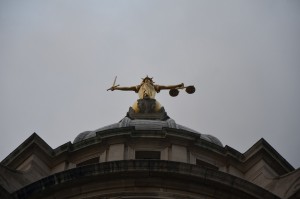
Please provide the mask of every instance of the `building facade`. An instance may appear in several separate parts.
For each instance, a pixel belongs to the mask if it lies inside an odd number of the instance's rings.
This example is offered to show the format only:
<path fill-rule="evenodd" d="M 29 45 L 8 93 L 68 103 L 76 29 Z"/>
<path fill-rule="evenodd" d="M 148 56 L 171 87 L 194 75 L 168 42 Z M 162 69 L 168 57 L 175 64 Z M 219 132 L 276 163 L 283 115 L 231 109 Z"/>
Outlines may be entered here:
<path fill-rule="evenodd" d="M 130 108 L 126 116 L 119 122 L 98 129 L 94 131 L 87 131 L 80 134 L 72 141 L 52 149 L 44 140 L 34 133 L 0 163 L 0 198 L 14 199 L 37 198 L 57 199 L 62 198 L 139 199 L 194 199 L 198 198 L 209 199 L 249 199 L 293 199 L 300 198 L 300 169 L 295 170 L 264 138 L 260 140 L 244 153 L 238 151 L 228 146 L 224 146 L 217 138 L 211 135 L 203 134 L 177 123 L 167 115 L 163 108 L 158 112 L 145 112 L 136 113 Z"/>

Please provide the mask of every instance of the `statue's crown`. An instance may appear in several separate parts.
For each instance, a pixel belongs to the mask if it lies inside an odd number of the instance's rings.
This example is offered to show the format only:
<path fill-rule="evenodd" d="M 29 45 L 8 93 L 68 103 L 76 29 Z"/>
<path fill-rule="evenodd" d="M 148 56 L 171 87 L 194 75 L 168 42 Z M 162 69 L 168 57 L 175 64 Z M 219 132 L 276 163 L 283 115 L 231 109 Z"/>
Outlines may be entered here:
<path fill-rule="evenodd" d="M 142 78 L 142 81 L 145 82 L 146 80 L 150 80 L 153 84 L 154 83 L 153 78 L 152 76 L 152 78 L 148 77 L 148 75 L 144 78 Z"/>

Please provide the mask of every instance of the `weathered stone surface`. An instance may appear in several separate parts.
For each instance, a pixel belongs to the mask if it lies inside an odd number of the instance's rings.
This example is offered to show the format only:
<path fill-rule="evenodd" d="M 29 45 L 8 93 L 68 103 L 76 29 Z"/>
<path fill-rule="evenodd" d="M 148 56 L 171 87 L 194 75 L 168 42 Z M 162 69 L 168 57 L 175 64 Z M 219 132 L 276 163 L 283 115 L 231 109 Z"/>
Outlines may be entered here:
<path fill-rule="evenodd" d="M 221 198 L 266 199 L 279 199 L 275 195 L 253 184 L 241 179 L 222 172 L 203 168 L 195 165 L 181 163 L 177 162 L 148 160 L 133 160 L 131 161 L 119 161 L 102 163 L 80 167 L 55 174 L 34 183 L 18 191 L 13 194 L 14 198 L 22 199 L 29 198 L 61 198 L 86 197 L 87 195 L 95 197 L 114 197 L 131 196 L 134 192 L 137 197 L 150 195 L 166 196 L 170 198 L 175 198 L 181 195 L 191 198 Z"/>
<path fill-rule="evenodd" d="M 191 167 L 184 166 L 182 171 L 190 171 L 198 162 L 205 162 L 213 168 L 228 174 L 220 181 L 226 181 L 230 184 L 240 182 L 239 180 L 229 181 L 236 177 L 242 178 L 251 184 L 253 183 L 262 187 L 264 191 L 268 190 L 283 198 L 296 197 L 299 190 L 299 176 L 289 164 L 263 139 L 259 141 L 245 153 L 243 154 L 228 146 L 224 147 L 202 138 L 201 134 L 185 130 L 165 127 L 161 128 L 161 121 L 154 121 L 149 129 L 136 129 L 131 126 L 104 130 L 97 132 L 95 136 L 73 144 L 69 142 L 55 149 L 50 148 L 36 133 L 32 135 L 1 163 L 3 167 L 0 171 L 0 184 L 7 192 L 11 193 L 28 185 L 33 186 L 30 190 L 35 189 L 35 183 L 44 185 L 44 180 L 39 179 L 58 173 L 70 171 L 66 175 L 72 178 L 73 174 L 71 170 L 77 166 L 78 167 L 92 158 L 96 158 L 101 162 L 106 162 L 119 160 L 123 161 L 136 159 L 135 151 L 158 151 L 161 155 L 161 160 L 177 161 L 177 164 L 188 163 Z M 120 166 L 112 167 L 115 172 L 108 174 L 93 174 L 94 170 L 87 170 L 88 182 L 83 179 L 73 180 L 72 184 L 80 183 L 80 187 L 73 190 L 74 194 L 85 194 L 93 196 L 100 191 L 103 197 L 115 197 L 108 191 L 115 188 L 116 191 L 129 192 L 133 195 L 138 191 L 134 186 L 139 187 L 140 196 L 145 192 L 145 187 L 151 193 L 167 198 L 182 198 L 185 194 L 192 198 L 221 198 L 222 192 L 211 189 L 205 189 L 211 183 L 199 185 L 199 180 L 204 180 L 197 177 L 197 171 L 191 174 L 188 181 L 183 179 L 183 184 L 175 179 L 182 174 L 178 173 L 172 162 L 168 168 L 168 172 L 164 172 L 163 162 L 158 168 L 163 168 L 163 173 L 156 169 L 152 169 L 149 165 L 137 169 L 130 164 L 143 164 L 136 162 L 128 164 L 124 164 L 125 168 L 118 168 L 123 164 L 115 163 Z M 65 179 L 54 177 L 58 179 L 47 181 L 46 186 L 69 181 Z M 63 198 L 69 196 L 67 190 L 61 190 L 57 195 L 48 197 Z M 78 191 L 83 189 L 84 183 L 89 184 L 91 179 L 92 187 L 87 186 L 86 194 Z M 191 186 L 196 190 L 204 188 L 207 192 L 199 194 L 192 191 Z M 41 192 L 43 197 L 52 193 L 51 188 Z M 240 198 L 227 192 L 223 198 Z M 126 184 L 132 183 L 131 187 L 120 187 L 119 180 Z M 99 190 L 87 191 L 98 184 L 102 188 Z M 207 172 L 204 178 L 209 179 L 211 174 L 215 180 L 214 173 Z M 239 188 L 237 192 L 245 198 L 243 190 Z M 157 184 L 157 186 L 140 187 L 141 184 L 148 185 Z M 79 176 L 83 175 L 80 169 L 75 172 Z M 132 168 L 135 168 L 131 178 L 129 174 Z M 109 187 L 106 183 L 112 183 L 114 187 Z M 105 170 L 110 170 L 112 166 L 107 166 Z M 229 185 L 224 185 L 225 193 Z M 290 172 L 291 177 L 284 177 Z M 127 122 L 138 121 L 128 119 Z M 160 125 L 155 128 L 156 122 Z M 175 193 L 176 197 L 169 196 Z M 69 187 L 68 183 L 62 185 Z M 153 173 L 150 177 L 148 172 Z M 183 189 L 179 187 L 190 187 Z M 163 185 L 160 190 L 159 185 Z M 248 183 L 242 185 L 248 186 Z"/>
<path fill-rule="evenodd" d="M 165 121 L 170 118 L 165 111 L 163 107 L 161 108 L 159 112 L 141 112 L 137 113 L 130 107 L 128 112 L 126 116 L 133 120 L 136 119 L 141 119 L 154 120 L 158 120 Z M 147 111 L 146 109 L 145 111 Z"/>
<path fill-rule="evenodd" d="M 300 168 L 299 168 L 296 170 L 295 171 L 283 176 L 277 177 L 269 181 L 267 182 L 270 182 L 266 185 L 266 189 L 267 189 L 279 196 L 283 198 L 289 198 L 291 197 L 300 198 Z"/>
<path fill-rule="evenodd" d="M 137 101 L 140 113 L 154 113 L 155 111 L 156 104 L 156 100 L 154 99 L 148 98 L 144 98 L 146 99 L 138 99 Z"/>
<path fill-rule="evenodd" d="M 8 191 L 0 185 L 0 198 L 3 199 L 12 199 L 12 197 Z"/>

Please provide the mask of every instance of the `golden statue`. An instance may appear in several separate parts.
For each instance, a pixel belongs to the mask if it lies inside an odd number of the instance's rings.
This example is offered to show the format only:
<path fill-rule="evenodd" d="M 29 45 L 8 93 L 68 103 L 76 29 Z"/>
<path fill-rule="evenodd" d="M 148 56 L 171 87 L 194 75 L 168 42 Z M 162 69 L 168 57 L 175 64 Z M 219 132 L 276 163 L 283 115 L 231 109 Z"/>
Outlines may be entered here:
<path fill-rule="evenodd" d="M 166 86 L 154 84 L 155 82 L 150 77 L 146 76 L 145 78 L 142 78 L 142 82 L 138 85 L 129 87 L 120 87 L 119 85 L 115 85 L 117 76 L 115 79 L 113 85 L 111 88 L 107 89 L 112 91 L 116 90 L 129 91 L 134 91 L 138 93 L 139 99 L 143 99 L 147 100 L 148 99 L 155 99 L 156 92 L 157 93 L 158 93 L 162 90 L 170 90 L 170 95 L 174 97 L 178 95 L 179 92 L 178 89 L 182 89 L 186 88 L 186 92 L 190 94 L 195 92 L 195 87 L 193 86 L 184 87 L 183 83 L 176 85 L 172 85 Z M 137 101 L 133 104 L 132 108 L 136 113 L 140 112 L 139 106 Z M 157 100 L 155 106 L 154 111 L 157 112 L 161 109 L 161 105 Z"/>

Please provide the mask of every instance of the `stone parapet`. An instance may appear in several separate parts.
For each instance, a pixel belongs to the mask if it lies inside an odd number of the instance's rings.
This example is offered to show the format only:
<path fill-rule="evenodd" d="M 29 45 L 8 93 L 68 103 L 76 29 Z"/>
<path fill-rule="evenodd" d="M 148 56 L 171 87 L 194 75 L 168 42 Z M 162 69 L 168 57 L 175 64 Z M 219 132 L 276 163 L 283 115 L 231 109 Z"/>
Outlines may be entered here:
<path fill-rule="evenodd" d="M 179 198 L 184 196 L 187 198 L 209 198 L 222 199 L 227 198 L 260 199 L 278 199 L 280 198 L 256 185 L 244 180 L 225 173 L 209 169 L 194 165 L 170 161 L 154 160 L 129 160 L 127 161 L 116 161 L 89 165 L 72 169 L 52 175 L 31 184 L 19 190 L 12 194 L 14 198 L 18 199 L 35 198 L 64 198 L 97 197 L 102 198 L 130 197 L 134 196 L 136 198 L 156 195 L 156 198 Z"/>

